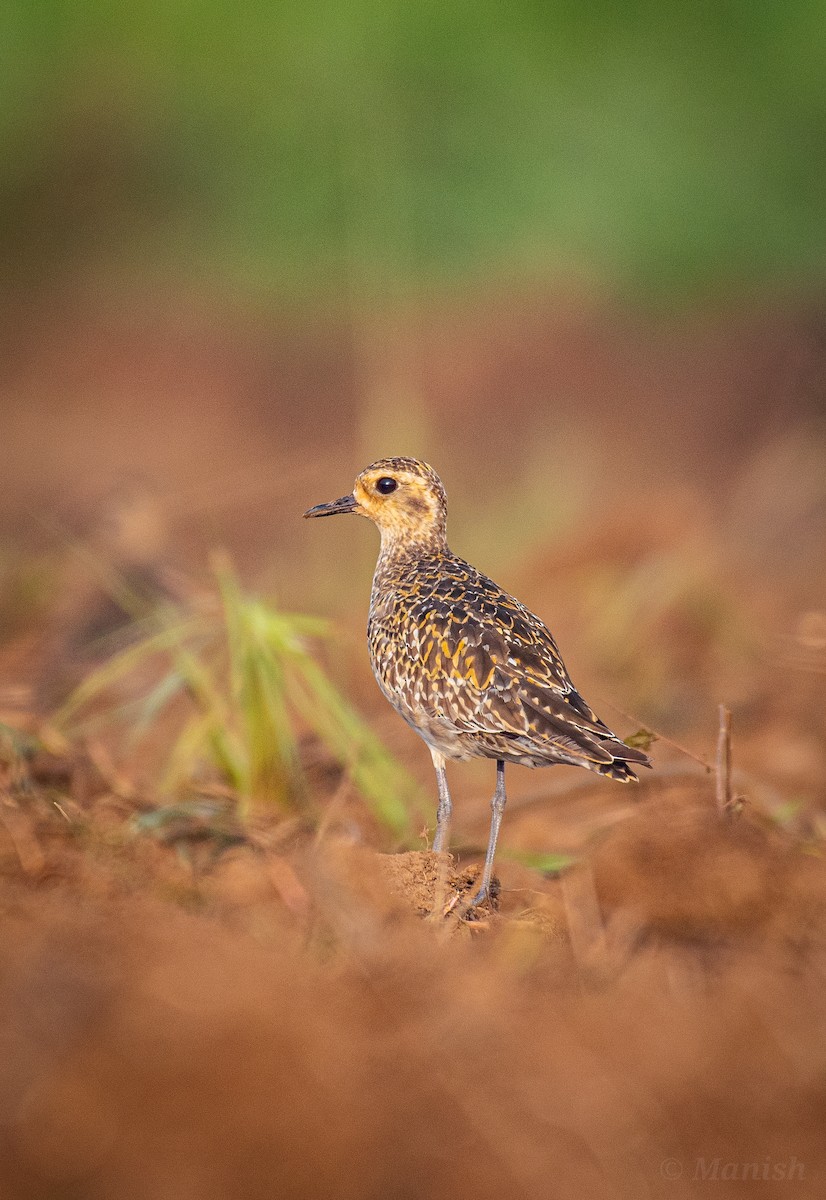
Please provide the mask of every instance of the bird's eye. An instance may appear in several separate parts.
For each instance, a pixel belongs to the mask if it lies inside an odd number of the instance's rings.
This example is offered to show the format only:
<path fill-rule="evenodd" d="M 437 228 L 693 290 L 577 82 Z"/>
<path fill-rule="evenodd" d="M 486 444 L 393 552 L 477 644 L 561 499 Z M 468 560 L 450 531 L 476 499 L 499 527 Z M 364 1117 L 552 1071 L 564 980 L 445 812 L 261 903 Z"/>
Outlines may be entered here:
<path fill-rule="evenodd" d="M 388 495 L 398 488 L 398 481 L 391 477 L 382 477 L 377 481 L 376 486 L 377 491 L 383 495 Z"/>

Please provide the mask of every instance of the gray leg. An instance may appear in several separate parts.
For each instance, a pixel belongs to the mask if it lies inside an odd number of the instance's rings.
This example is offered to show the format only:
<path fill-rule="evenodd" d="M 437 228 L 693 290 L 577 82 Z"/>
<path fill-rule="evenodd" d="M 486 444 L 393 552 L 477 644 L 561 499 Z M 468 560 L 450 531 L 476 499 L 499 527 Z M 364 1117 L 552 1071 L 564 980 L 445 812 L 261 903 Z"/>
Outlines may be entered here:
<path fill-rule="evenodd" d="M 433 852 L 440 853 L 446 851 L 448 844 L 452 805 L 447 782 L 444 757 L 436 751 L 430 750 L 436 771 L 439 797 L 437 812 L 437 826 L 433 844 Z"/>
<path fill-rule="evenodd" d="M 470 902 L 469 907 L 473 907 L 484 902 L 488 895 L 496 846 L 503 812 L 505 807 L 506 799 L 504 776 L 505 764 L 503 760 L 497 760 L 497 768 L 496 789 L 491 803 L 492 815 L 488 845 L 482 878 L 479 889 Z"/>

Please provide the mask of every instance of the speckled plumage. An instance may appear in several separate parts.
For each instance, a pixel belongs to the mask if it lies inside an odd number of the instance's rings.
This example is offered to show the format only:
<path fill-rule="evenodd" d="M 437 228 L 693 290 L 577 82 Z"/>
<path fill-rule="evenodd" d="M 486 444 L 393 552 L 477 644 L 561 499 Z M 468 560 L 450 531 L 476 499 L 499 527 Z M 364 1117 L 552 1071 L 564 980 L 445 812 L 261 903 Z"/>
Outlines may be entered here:
<path fill-rule="evenodd" d="M 463 560 L 447 552 L 432 552 L 412 560 L 396 555 L 380 558 L 373 585 L 368 630 L 371 663 L 380 687 L 389 701 L 428 743 L 453 760 L 485 756 L 535 767 L 563 761 L 622 779 L 631 777 L 627 762 L 645 762 L 645 757 L 623 745 L 599 719 L 573 687 L 548 628 L 520 603 Z"/>
<path fill-rule="evenodd" d="M 482 573 L 450 551 L 446 539 L 447 500 L 442 483 L 431 467 L 415 459 L 391 458 L 372 463 L 357 479 L 353 496 L 309 510 L 308 517 L 350 511 L 371 517 L 381 530 L 382 543 L 372 587 L 368 628 L 368 642 L 372 666 L 382 693 L 430 747 L 440 784 L 438 848 L 444 848 L 451 804 L 443 771 L 444 759 L 492 758 L 500 765 L 496 791 L 504 808 L 503 763 L 512 762 L 533 767 L 562 763 L 577 765 L 624 782 L 636 778 L 628 764 L 650 765 L 645 753 L 625 746 L 597 716 L 574 688 L 551 634 L 541 620 Z M 498 823 L 494 797 L 494 817 L 485 880 L 476 901 L 486 895 Z"/>

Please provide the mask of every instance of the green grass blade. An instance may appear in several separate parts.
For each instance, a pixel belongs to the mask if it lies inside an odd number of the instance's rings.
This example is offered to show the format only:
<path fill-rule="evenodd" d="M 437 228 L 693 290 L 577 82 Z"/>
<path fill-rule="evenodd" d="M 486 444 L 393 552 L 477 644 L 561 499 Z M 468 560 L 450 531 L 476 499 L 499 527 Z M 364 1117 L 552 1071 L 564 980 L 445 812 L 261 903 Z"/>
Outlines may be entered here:
<path fill-rule="evenodd" d="M 77 713 L 112 687 L 127 678 L 156 655 L 178 649 L 185 640 L 204 628 L 201 618 L 179 620 L 118 652 L 89 674 L 73 692 L 55 715 L 54 724 L 61 729 L 70 724 Z"/>

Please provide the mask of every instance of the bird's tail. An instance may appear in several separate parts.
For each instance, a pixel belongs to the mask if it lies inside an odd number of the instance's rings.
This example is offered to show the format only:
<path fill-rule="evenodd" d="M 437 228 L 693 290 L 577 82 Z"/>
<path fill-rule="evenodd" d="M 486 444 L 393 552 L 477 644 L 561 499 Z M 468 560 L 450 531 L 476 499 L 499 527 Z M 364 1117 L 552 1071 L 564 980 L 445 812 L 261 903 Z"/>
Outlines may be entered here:
<path fill-rule="evenodd" d="M 620 782 L 628 782 L 637 781 L 637 776 L 630 764 L 649 768 L 653 765 L 647 754 L 636 748 L 626 747 L 623 743 L 617 742 L 617 748 L 620 752 L 612 762 L 605 764 L 595 764 L 593 769 L 600 774 Z M 604 747 L 612 753 L 615 753 L 614 745 Z"/>

